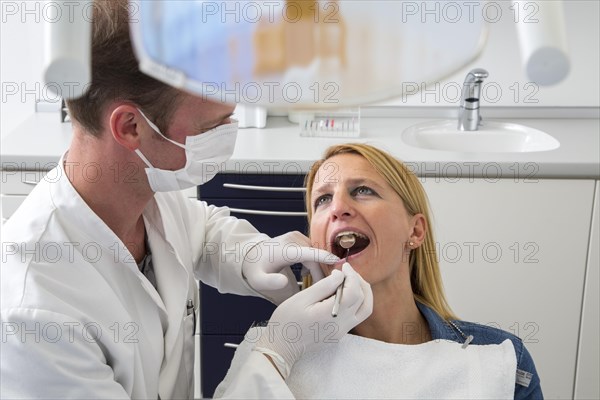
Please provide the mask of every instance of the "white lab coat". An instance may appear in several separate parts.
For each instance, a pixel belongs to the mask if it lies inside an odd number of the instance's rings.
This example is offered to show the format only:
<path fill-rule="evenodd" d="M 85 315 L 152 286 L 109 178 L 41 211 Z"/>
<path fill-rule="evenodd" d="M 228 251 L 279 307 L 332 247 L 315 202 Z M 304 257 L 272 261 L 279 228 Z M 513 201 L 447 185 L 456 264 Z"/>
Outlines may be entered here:
<path fill-rule="evenodd" d="M 216 287 L 223 292 L 257 295 L 241 277 L 241 265 L 244 253 L 256 242 L 268 238 L 255 230 L 248 222 L 230 217 L 228 208 L 219 208 L 185 198 L 181 193 L 157 193 L 143 213 L 152 253 L 158 292 L 140 272 L 135 262 L 121 241 L 87 205 L 74 189 L 65 175 L 61 160 L 58 167 L 49 173 L 2 228 L 1 307 L 2 339 L 0 357 L 1 398 L 37 397 L 48 398 L 116 398 L 173 399 L 192 397 L 194 352 L 193 326 L 198 304 L 198 289 L 194 277 Z M 271 397 L 271 391 L 264 387 L 264 381 L 274 380 L 276 386 L 284 384 L 262 354 L 249 368 L 255 371 L 243 380 L 235 395 L 246 393 L 251 397 Z M 194 313 L 187 310 L 188 300 L 193 301 Z"/>

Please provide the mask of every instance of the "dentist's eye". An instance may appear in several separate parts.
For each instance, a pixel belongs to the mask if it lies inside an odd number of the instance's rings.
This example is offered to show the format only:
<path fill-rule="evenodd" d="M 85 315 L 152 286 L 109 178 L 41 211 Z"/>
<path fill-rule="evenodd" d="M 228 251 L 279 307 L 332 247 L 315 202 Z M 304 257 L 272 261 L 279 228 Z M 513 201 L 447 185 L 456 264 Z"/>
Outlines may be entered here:
<path fill-rule="evenodd" d="M 213 126 L 206 128 L 201 129 L 199 133 L 197 134 L 202 134 L 213 130 L 217 128 L 223 124 L 221 123 L 220 123 Z"/>
<path fill-rule="evenodd" d="M 315 209 L 327 202 L 330 201 L 331 197 L 331 195 L 322 195 L 316 199 L 313 205 L 314 209 Z"/>

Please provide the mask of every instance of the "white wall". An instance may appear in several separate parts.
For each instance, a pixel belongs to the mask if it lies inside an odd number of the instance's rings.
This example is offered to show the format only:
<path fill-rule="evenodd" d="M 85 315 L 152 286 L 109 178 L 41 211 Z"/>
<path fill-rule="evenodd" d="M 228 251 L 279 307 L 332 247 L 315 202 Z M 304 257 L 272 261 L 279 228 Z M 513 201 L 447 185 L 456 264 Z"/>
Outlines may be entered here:
<path fill-rule="evenodd" d="M 538 91 L 532 86 L 525 86 L 528 82 L 522 67 L 512 12 L 508 9 L 510 1 L 495 1 L 502 6 L 503 14 L 498 22 L 490 24 L 488 42 L 479 58 L 460 71 L 441 81 L 439 86 L 430 91 L 381 103 L 387 105 L 456 105 L 455 93 L 449 89 L 462 84 L 466 72 L 475 67 L 486 68 L 490 74 L 487 82 L 502 91 L 499 97 L 491 90 L 488 96 L 496 101 L 493 105 L 512 106 L 600 106 L 600 38 L 600 2 L 596 0 L 564 0 L 571 64 L 571 74 L 560 84 L 550 87 L 540 87 Z M 41 78 L 43 61 L 43 20 L 46 12 L 42 1 L 16 1 L 0 0 L 2 22 L 0 29 L 0 76 L 2 83 L 2 97 L 0 104 L 1 136 L 6 135 L 34 111 L 36 98 L 50 100 L 57 99 L 44 86 Z M 484 98 L 482 107 L 487 106 Z"/>
<path fill-rule="evenodd" d="M 488 24 L 489 32 L 487 42 L 479 57 L 459 71 L 440 81 L 438 86 L 428 85 L 426 91 L 380 103 L 382 105 L 410 105 L 414 106 L 459 105 L 454 88 L 461 87 L 467 72 L 474 68 L 485 68 L 490 74 L 483 86 L 489 85 L 489 99 L 495 103 L 481 101 L 482 110 L 486 105 L 503 106 L 600 106 L 600 27 L 600 0 L 563 0 L 571 69 L 569 75 L 561 82 L 553 86 L 539 86 L 531 84 L 522 65 L 518 40 L 513 11 L 509 9 L 511 1 L 493 1 L 502 8 L 502 15 L 497 22 Z M 519 15 L 519 20 L 528 15 L 534 9 L 527 9 Z"/>
<path fill-rule="evenodd" d="M 39 1 L 14 1 L 0 0 L 0 72 L 1 86 L 0 113 L 0 130 L 2 137 L 8 133 L 35 111 L 35 99 L 43 98 L 56 99 L 49 93 L 45 93 L 42 82 L 43 48 L 43 20 L 42 16 L 43 2 Z"/>

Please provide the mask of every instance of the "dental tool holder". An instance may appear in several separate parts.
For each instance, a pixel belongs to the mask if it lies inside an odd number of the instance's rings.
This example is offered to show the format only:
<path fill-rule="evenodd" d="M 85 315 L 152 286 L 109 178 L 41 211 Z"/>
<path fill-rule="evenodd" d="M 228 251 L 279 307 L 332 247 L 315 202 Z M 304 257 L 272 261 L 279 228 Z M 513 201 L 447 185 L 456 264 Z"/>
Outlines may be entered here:
<path fill-rule="evenodd" d="M 355 138 L 360 136 L 360 109 L 354 109 L 346 111 L 338 111 L 311 113 L 303 113 L 299 116 L 300 136 L 309 137 L 323 137 L 346 138 Z"/>

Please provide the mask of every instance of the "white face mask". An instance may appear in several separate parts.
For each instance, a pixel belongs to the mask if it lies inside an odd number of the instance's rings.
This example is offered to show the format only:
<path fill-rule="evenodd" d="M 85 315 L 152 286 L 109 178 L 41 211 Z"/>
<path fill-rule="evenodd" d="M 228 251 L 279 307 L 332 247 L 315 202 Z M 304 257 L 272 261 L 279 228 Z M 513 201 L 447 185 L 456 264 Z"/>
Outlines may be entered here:
<path fill-rule="evenodd" d="M 184 167 L 174 171 L 155 168 L 139 150 L 135 150 L 136 154 L 141 158 L 148 167 L 145 169 L 151 189 L 155 192 L 163 192 L 181 190 L 200 185 L 209 181 L 217 174 L 222 163 L 228 160 L 233 153 L 237 135 L 238 125 L 237 121 L 220 126 L 200 134 L 186 137 L 185 145 L 172 140 L 161 133 L 157 126 L 153 123 L 138 109 L 140 113 L 157 133 L 165 139 L 181 148 L 185 149 L 186 163 Z"/>

